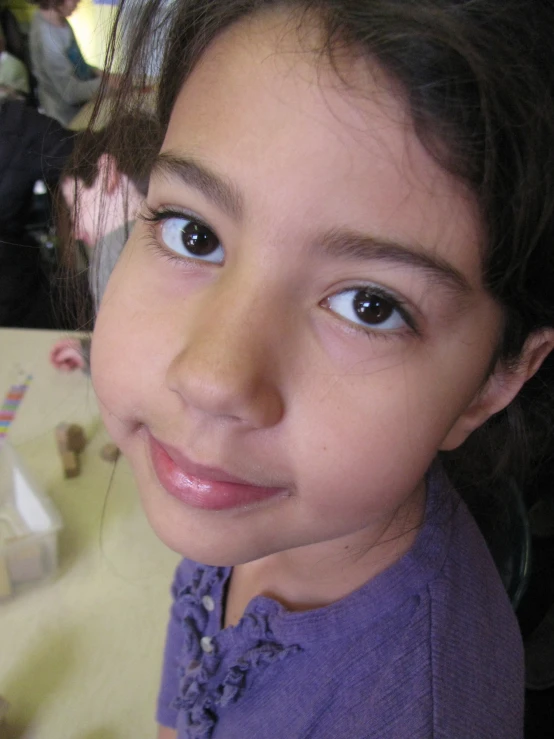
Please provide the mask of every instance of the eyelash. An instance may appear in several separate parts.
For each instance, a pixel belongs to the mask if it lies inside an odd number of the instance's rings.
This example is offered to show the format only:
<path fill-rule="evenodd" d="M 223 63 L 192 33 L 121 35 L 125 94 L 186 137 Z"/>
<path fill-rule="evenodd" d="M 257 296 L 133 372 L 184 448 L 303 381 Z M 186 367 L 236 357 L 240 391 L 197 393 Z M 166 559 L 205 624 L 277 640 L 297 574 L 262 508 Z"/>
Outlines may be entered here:
<path fill-rule="evenodd" d="M 171 218 L 187 218 L 213 231 L 212 227 L 207 224 L 197 215 L 189 211 L 163 207 L 157 210 L 144 203 L 138 218 L 146 224 L 149 230 L 150 246 L 164 258 L 171 262 L 181 264 L 187 259 L 178 255 L 161 243 L 156 230 L 157 225 Z M 417 337 L 421 337 L 421 332 L 406 302 L 379 286 L 365 283 L 346 288 L 322 300 L 323 305 L 333 297 L 342 294 L 370 289 L 371 294 L 388 302 L 398 313 L 405 323 L 410 334 Z M 378 338 L 386 340 L 393 340 L 403 334 L 399 331 L 379 331 L 366 326 L 342 319 L 329 308 L 328 310 L 346 323 L 354 330 L 364 335 L 368 338 Z"/>
<path fill-rule="evenodd" d="M 347 322 L 349 326 L 370 338 L 375 337 L 388 340 L 393 340 L 407 333 L 417 337 L 421 337 L 421 332 L 419 327 L 413 316 L 408 304 L 394 294 L 379 286 L 366 283 L 367 284 L 357 285 L 343 289 L 324 300 L 323 303 L 329 301 L 331 297 L 347 293 L 369 289 L 372 295 L 388 302 L 394 310 L 396 310 L 406 325 L 407 331 L 394 330 L 380 331 L 373 329 L 368 325 L 357 324 L 352 322 Z"/>
<path fill-rule="evenodd" d="M 186 257 L 176 254 L 161 243 L 156 230 L 156 226 L 171 218 L 189 219 L 213 231 L 212 227 L 203 221 L 200 217 L 189 211 L 167 208 L 154 209 L 145 202 L 137 217 L 144 222 L 148 228 L 149 234 L 149 245 L 159 254 L 170 262 L 181 264 L 186 261 Z"/>

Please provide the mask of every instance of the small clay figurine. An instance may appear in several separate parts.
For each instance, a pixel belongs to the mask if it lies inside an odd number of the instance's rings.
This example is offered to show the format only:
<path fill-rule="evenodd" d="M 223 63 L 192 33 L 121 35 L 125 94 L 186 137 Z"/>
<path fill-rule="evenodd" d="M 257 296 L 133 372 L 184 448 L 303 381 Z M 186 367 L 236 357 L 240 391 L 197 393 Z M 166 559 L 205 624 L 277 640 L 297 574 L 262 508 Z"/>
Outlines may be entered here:
<path fill-rule="evenodd" d="M 100 451 L 100 455 L 102 459 L 108 462 L 115 462 L 118 458 L 120 454 L 119 448 L 113 442 L 109 442 L 104 445 Z"/>
<path fill-rule="evenodd" d="M 82 427 L 77 424 L 71 424 L 61 423 L 56 428 L 56 439 L 64 471 L 65 478 L 72 478 L 80 475 L 80 464 L 78 455 L 84 448 L 86 444 L 86 438 Z"/>

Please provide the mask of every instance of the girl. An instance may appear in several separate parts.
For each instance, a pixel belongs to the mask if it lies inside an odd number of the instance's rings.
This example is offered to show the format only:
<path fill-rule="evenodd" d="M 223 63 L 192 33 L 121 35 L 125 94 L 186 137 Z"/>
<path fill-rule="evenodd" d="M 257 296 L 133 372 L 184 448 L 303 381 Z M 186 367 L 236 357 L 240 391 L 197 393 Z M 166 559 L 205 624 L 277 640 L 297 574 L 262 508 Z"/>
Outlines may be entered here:
<path fill-rule="evenodd" d="M 168 5 L 152 0 L 143 4 L 130 47 L 126 77 L 136 84 L 153 38 L 165 40 L 165 58 L 159 82 L 158 115 L 166 136 L 152 169 L 146 205 L 108 283 L 92 339 L 92 377 L 107 427 L 134 470 L 145 511 L 160 538 L 185 558 L 176 573 L 158 709 L 159 737 L 193 738 L 511 738 L 522 737 L 523 661 L 518 625 L 483 539 L 444 471 L 445 464 L 461 480 L 473 469 L 514 473 L 525 437 L 539 450 L 532 434 L 546 390 L 539 368 L 554 346 L 553 252 L 554 222 L 554 66 L 549 62 L 554 12 L 551 2 L 512 0 L 178 0 Z"/>

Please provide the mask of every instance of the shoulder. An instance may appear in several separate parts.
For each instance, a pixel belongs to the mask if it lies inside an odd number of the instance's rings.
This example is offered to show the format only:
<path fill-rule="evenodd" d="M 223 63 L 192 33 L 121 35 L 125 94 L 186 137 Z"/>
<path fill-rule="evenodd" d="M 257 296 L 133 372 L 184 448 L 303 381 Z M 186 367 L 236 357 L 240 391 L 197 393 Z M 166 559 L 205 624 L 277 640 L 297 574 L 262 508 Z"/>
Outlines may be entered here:
<path fill-rule="evenodd" d="M 40 36 L 44 33 L 46 27 L 46 23 L 40 12 L 37 10 L 33 15 L 30 25 L 29 29 L 29 33 L 31 38 L 35 37 Z"/>
<path fill-rule="evenodd" d="M 336 697 L 332 702 L 332 712 L 340 712 L 348 736 L 393 737 L 397 736 L 450 738 L 486 736 L 492 739 L 521 739 L 523 733 L 524 669 L 522 642 L 516 618 L 486 544 L 466 506 L 455 496 L 439 497 L 441 504 L 435 515 L 431 515 L 405 562 L 383 574 L 383 584 L 388 580 L 400 593 L 402 581 L 407 597 L 403 603 L 397 599 L 395 607 L 381 621 L 370 625 L 365 638 L 360 638 L 352 659 L 336 685 Z M 354 728 L 363 716 L 373 728 L 366 733 Z M 411 588 L 410 581 L 420 582 L 416 592 Z"/>
<path fill-rule="evenodd" d="M 518 654 L 522 653 L 522 643 L 516 617 L 498 571 L 485 541 L 476 523 L 464 502 L 457 497 L 447 523 L 449 527 L 448 548 L 444 563 L 430 582 L 427 590 L 430 606 L 434 614 L 433 637 L 439 640 L 459 629 L 473 643 L 481 640 L 486 642 L 486 646 L 501 642 L 504 648 Z M 480 651 L 481 646 L 477 645 L 475 651 Z"/>
<path fill-rule="evenodd" d="M 318 674 L 325 676 L 326 696 L 321 698 L 310 737 L 342 736 L 385 739 L 408 736 L 415 739 L 486 736 L 490 739 L 520 739 L 523 735 L 524 674 L 522 640 L 513 610 L 482 536 L 465 505 L 445 486 L 435 484 L 425 523 L 411 550 L 405 557 L 343 602 L 348 608 L 337 623 L 337 633 L 320 644 L 308 681 Z"/>
<path fill-rule="evenodd" d="M 486 544 L 465 505 L 461 502 L 453 520 L 451 544 L 448 557 L 438 577 L 429 585 L 430 646 L 431 668 L 436 721 L 439 727 L 449 726 L 451 730 L 458 722 L 476 732 L 481 724 L 487 727 L 487 736 L 503 738 L 522 737 L 524 688 L 524 661 L 522 640 L 516 617 Z"/>
<path fill-rule="evenodd" d="M 65 47 L 73 36 L 73 33 L 70 25 L 59 27 L 53 25 L 44 19 L 38 10 L 34 15 L 31 24 L 29 37 L 32 51 L 33 45 L 39 44 L 46 48 L 61 48 Z"/>

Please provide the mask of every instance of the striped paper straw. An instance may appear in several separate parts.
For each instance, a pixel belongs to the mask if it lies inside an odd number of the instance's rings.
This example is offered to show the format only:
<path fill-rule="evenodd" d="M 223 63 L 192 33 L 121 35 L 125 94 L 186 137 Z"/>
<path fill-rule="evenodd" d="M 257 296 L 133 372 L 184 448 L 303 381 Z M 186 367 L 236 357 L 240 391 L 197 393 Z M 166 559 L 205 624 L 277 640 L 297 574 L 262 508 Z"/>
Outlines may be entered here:
<path fill-rule="evenodd" d="M 22 384 L 16 384 L 11 386 L 0 408 L 0 446 L 7 436 L 8 430 L 16 415 L 19 406 L 32 380 L 32 376 L 28 375 Z"/>

